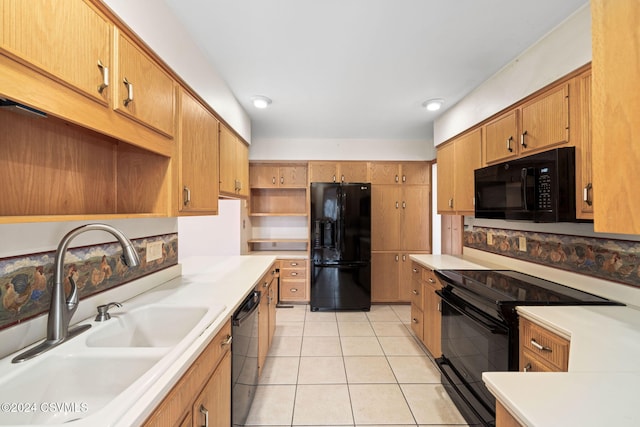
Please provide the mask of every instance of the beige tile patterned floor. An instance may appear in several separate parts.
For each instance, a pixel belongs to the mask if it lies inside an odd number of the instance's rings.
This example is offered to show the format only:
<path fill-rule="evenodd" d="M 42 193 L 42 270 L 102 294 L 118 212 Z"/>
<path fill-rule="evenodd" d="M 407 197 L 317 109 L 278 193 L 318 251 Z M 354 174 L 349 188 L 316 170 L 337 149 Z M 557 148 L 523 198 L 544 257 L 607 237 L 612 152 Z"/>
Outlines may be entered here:
<path fill-rule="evenodd" d="M 409 327 L 410 305 L 373 305 L 370 312 L 311 312 L 306 305 L 296 305 L 292 308 L 278 308 L 276 334 L 267 359 L 247 422 L 247 426 L 324 426 L 347 427 L 466 426 L 465 422 L 442 387 L 439 374 L 434 362 L 415 339 Z"/>

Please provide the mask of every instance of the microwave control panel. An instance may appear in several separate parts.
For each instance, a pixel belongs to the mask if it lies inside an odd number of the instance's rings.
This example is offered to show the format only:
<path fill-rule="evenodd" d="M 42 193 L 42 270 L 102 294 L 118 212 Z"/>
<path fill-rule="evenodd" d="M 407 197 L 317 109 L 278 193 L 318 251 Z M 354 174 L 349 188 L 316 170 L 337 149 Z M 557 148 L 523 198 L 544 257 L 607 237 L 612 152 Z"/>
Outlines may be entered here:
<path fill-rule="evenodd" d="M 537 197 L 538 207 L 536 207 L 540 210 L 552 210 L 552 180 L 550 171 L 548 167 L 544 167 L 539 169 L 538 180 L 538 193 Z"/>

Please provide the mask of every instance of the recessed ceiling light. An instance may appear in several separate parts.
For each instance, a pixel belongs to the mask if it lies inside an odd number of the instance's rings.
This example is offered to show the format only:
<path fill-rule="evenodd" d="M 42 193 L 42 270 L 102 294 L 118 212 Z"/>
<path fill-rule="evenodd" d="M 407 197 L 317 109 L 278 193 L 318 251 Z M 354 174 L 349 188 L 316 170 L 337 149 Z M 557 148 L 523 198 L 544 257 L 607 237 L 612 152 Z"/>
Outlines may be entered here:
<path fill-rule="evenodd" d="M 435 111 L 439 110 L 442 106 L 445 100 L 441 99 L 431 99 L 422 103 L 422 106 L 428 110 L 429 111 Z"/>
<path fill-rule="evenodd" d="M 272 101 L 269 97 L 258 95 L 260 96 L 253 96 L 251 99 L 253 103 L 254 107 L 262 109 L 267 108 L 272 102 Z"/>

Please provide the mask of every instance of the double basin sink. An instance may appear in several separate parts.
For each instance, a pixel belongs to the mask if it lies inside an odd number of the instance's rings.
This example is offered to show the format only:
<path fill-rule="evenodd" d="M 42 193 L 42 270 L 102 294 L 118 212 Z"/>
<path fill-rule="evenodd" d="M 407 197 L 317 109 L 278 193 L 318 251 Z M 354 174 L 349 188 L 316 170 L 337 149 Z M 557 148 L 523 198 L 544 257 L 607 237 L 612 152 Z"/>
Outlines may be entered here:
<path fill-rule="evenodd" d="M 104 425 L 105 417 L 116 409 L 136 401 L 154 382 L 220 315 L 227 308 L 223 305 L 201 306 L 164 304 L 160 301 L 156 303 L 136 305 L 134 299 L 131 304 L 126 302 L 123 308 L 112 310 L 111 319 L 103 322 L 87 321 L 81 323 L 91 323 L 91 329 L 50 351 L 20 364 L 12 364 L 4 359 L 0 365 L 0 425 L 74 424 L 83 420 L 93 425 Z"/>

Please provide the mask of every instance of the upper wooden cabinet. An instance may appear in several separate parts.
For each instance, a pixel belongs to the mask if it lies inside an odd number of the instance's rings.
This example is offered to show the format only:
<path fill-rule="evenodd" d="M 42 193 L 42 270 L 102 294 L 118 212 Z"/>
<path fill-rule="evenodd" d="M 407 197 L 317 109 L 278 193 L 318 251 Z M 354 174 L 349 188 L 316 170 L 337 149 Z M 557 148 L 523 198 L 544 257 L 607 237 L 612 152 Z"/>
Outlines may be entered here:
<path fill-rule="evenodd" d="M 485 143 L 484 147 L 485 153 L 485 163 L 488 164 L 506 160 L 517 156 L 519 152 L 518 129 L 519 110 L 515 109 L 491 121 L 485 125 Z"/>
<path fill-rule="evenodd" d="M 41 71 L 105 106 L 108 105 L 111 81 L 111 40 L 113 25 L 87 1 L 65 1 L 35 0 L 31 1 L 15 0 L 1 0 L 0 5 L 0 17 L 2 24 L 0 31 L 0 47 L 4 53 L 32 67 Z"/>
<path fill-rule="evenodd" d="M 114 97 L 114 106 L 115 110 L 170 137 L 174 136 L 175 99 L 174 80 L 135 43 L 117 29 L 117 69 L 115 74 Z"/>
<path fill-rule="evenodd" d="M 255 188 L 305 188 L 307 185 L 307 169 L 306 165 L 290 165 L 262 164 L 256 163 L 251 165 L 250 170 L 250 187 Z"/>
<path fill-rule="evenodd" d="M 176 190 L 178 197 L 178 209 L 181 214 L 218 214 L 218 182 L 219 122 L 206 108 L 183 89 L 179 90 L 180 107 L 179 111 L 178 162 L 178 174 L 179 180 Z"/>
<path fill-rule="evenodd" d="M 437 150 L 438 190 L 438 212 L 442 214 L 463 214 L 467 213 L 474 214 L 474 170 L 482 166 L 482 133 L 480 127 L 451 141 Z"/>
<path fill-rule="evenodd" d="M 369 182 L 369 171 L 368 162 L 361 162 L 357 161 L 351 162 L 313 161 L 309 163 L 309 182 Z"/>
<path fill-rule="evenodd" d="M 593 219 L 594 190 L 593 185 L 592 162 L 592 140 L 591 117 L 591 70 L 590 70 L 576 77 L 575 82 L 577 102 L 578 109 L 572 113 L 576 115 L 576 120 L 579 125 L 574 127 L 574 133 L 579 133 L 578 138 L 572 139 L 575 143 L 576 167 L 576 217 L 579 219 Z"/>
<path fill-rule="evenodd" d="M 220 170 L 219 175 L 220 191 L 221 195 L 232 197 L 248 197 L 249 193 L 249 174 L 248 151 L 248 146 L 243 142 L 225 125 L 220 123 Z"/>
<path fill-rule="evenodd" d="M 565 83 L 538 96 L 521 106 L 521 117 L 520 152 L 524 155 L 543 150 L 552 146 L 569 142 L 569 83 Z"/>
<path fill-rule="evenodd" d="M 373 184 L 409 184 L 426 185 L 430 184 L 431 166 L 430 162 L 370 162 L 370 182 Z"/>
<path fill-rule="evenodd" d="M 593 141 L 593 186 L 596 191 L 594 209 L 594 231 L 601 232 L 640 234 L 640 198 L 636 197 L 637 185 L 635 180 L 640 162 L 640 145 L 635 139 L 640 130 L 640 100 L 638 89 L 640 81 L 640 5 L 637 1 L 625 0 L 617 1 L 591 0 L 592 19 L 593 73 L 592 99 Z"/>

